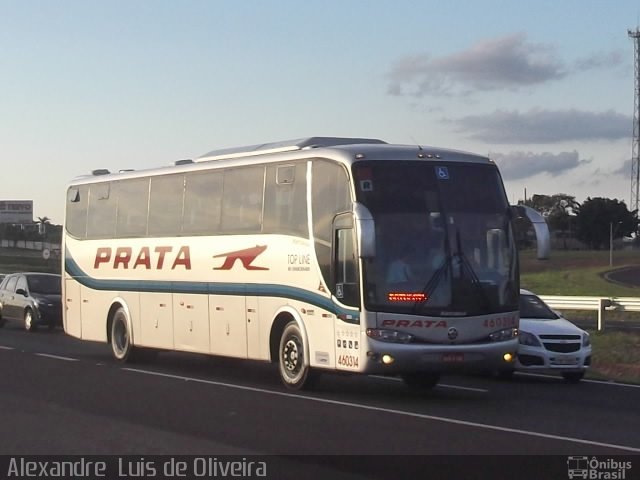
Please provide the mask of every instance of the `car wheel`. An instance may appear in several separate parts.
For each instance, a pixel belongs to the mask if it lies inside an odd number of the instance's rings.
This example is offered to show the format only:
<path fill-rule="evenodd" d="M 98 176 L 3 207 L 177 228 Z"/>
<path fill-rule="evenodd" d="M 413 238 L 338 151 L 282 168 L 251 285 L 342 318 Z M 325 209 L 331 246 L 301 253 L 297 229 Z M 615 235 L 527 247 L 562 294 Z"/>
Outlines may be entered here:
<path fill-rule="evenodd" d="M 26 331 L 30 332 L 34 332 L 37 328 L 37 326 L 34 317 L 34 311 L 29 308 L 25 311 L 24 316 L 24 327 Z"/>
<path fill-rule="evenodd" d="M 279 347 L 279 359 L 278 364 L 280 377 L 284 385 L 288 388 L 294 390 L 299 390 L 311 387 L 317 378 L 317 374 L 311 370 L 307 353 L 305 349 L 302 334 L 297 324 L 292 321 L 286 325 L 281 337 Z"/>
<path fill-rule="evenodd" d="M 404 382 L 410 389 L 418 391 L 425 391 L 430 390 L 436 386 L 440 378 L 440 374 L 428 372 L 414 372 L 405 374 L 401 375 L 401 377 Z"/>
<path fill-rule="evenodd" d="M 566 372 L 562 373 L 562 375 L 564 379 L 567 383 L 577 383 L 581 381 L 584 376 L 584 371 L 579 371 L 581 372 Z"/>

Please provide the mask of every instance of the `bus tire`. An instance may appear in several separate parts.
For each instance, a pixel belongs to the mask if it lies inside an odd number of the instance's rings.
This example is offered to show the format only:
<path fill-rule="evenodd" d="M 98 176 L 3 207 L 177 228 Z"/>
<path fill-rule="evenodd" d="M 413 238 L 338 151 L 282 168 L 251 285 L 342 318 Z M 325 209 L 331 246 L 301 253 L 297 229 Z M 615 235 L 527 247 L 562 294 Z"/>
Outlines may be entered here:
<path fill-rule="evenodd" d="M 440 374 L 431 372 L 414 372 L 400 375 L 405 384 L 411 389 L 417 391 L 426 391 L 430 390 L 436 386 L 440 378 Z"/>
<path fill-rule="evenodd" d="M 123 363 L 133 361 L 135 356 L 135 348 L 131 341 L 131 333 L 129 328 L 127 316 L 123 307 L 119 307 L 114 313 L 111 328 L 110 342 L 113 355 L 116 360 Z"/>
<path fill-rule="evenodd" d="M 284 385 L 288 388 L 294 390 L 298 390 L 309 388 L 316 376 L 310 369 L 308 354 L 305 348 L 302 334 L 296 322 L 291 321 L 284 328 L 280 341 L 278 353 L 278 365 L 280 377 Z"/>

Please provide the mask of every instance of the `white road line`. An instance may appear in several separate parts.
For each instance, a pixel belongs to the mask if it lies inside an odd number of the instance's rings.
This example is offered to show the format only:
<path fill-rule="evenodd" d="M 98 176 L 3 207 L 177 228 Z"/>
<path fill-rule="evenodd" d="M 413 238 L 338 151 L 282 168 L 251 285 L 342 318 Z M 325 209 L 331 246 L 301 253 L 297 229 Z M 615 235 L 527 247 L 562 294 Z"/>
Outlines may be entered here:
<path fill-rule="evenodd" d="M 74 358 L 67 357 L 49 354 L 41 353 L 35 353 L 35 355 L 43 357 L 67 361 L 78 361 L 78 359 Z"/>
<path fill-rule="evenodd" d="M 443 384 L 439 383 L 438 382 L 437 387 L 441 387 L 445 388 L 462 390 L 478 392 L 484 393 L 488 393 L 489 391 L 488 389 L 484 389 L 471 387 L 457 386 L 459 385 Z"/>
<path fill-rule="evenodd" d="M 4 346 L 0 346 L 0 349 L 5 350 L 14 350 L 14 347 Z"/>
<path fill-rule="evenodd" d="M 241 390 L 250 391 L 314 402 L 337 405 L 410 417 L 436 421 L 453 424 L 480 428 L 503 432 L 515 433 L 523 435 L 570 442 L 587 445 L 597 446 L 622 450 L 636 453 L 640 453 L 640 448 L 626 446 L 593 441 L 576 438 L 530 431 L 460 420 L 444 417 L 440 417 L 412 412 L 341 401 L 270 390 L 255 387 L 245 386 L 170 374 L 131 368 L 123 368 L 123 370 L 144 374 L 180 380 L 219 386 Z"/>

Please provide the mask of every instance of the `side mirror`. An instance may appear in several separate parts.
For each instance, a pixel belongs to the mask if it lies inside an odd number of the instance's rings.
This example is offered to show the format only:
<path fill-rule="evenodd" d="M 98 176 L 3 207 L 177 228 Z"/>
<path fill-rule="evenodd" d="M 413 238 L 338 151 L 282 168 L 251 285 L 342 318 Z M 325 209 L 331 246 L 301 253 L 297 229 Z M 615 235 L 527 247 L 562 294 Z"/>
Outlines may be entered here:
<path fill-rule="evenodd" d="M 531 207 L 521 205 L 516 206 L 511 206 L 512 211 L 516 217 L 523 217 L 528 219 L 532 223 L 536 237 L 537 247 L 537 259 L 548 259 L 550 254 L 550 234 L 548 226 L 543 216 Z"/>
<path fill-rule="evenodd" d="M 27 291 L 22 288 L 18 288 L 15 293 L 19 295 L 25 296 L 26 297 L 27 295 Z"/>
<path fill-rule="evenodd" d="M 371 258 L 375 257 L 375 225 L 374 220 L 369 210 L 363 205 L 357 202 L 353 206 L 353 211 L 356 231 L 359 254 L 361 258 Z"/>

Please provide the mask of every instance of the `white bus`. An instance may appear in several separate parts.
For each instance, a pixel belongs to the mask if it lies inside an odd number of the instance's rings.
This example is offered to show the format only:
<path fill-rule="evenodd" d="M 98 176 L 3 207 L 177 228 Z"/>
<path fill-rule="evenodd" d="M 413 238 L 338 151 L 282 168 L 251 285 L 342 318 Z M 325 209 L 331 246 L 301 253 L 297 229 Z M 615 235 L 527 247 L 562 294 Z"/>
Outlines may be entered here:
<path fill-rule="evenodd" d="M 174 350 L 276 362 L 284 385 L 296 389 L 311 385 L 320 372 L 334 371 L 400 376 L 410 387 L 425 388 L 434 386 L 442 372 L 509 368 L 517 349 L 519 277 L 517 251 L 511 224 L 515 217 L 509 206 L 497 166 L 487 158 L 462 152 L 428 147 L 392 145 L 379 140 L 315 137 L 306 139 L 211 152 L 199 158 L 149 170 L 112 173 L 102 169 L 72 181 L 67 190 L 63 253 L 64 328 L 67 333 L 81 339 L 109 343 L 117 361 L 127 362 L 149 351 Z M 538 234 L 539 256 L 544 257 L 549 245 L 547 226 L 539 216 L 533 220 Z"/>

